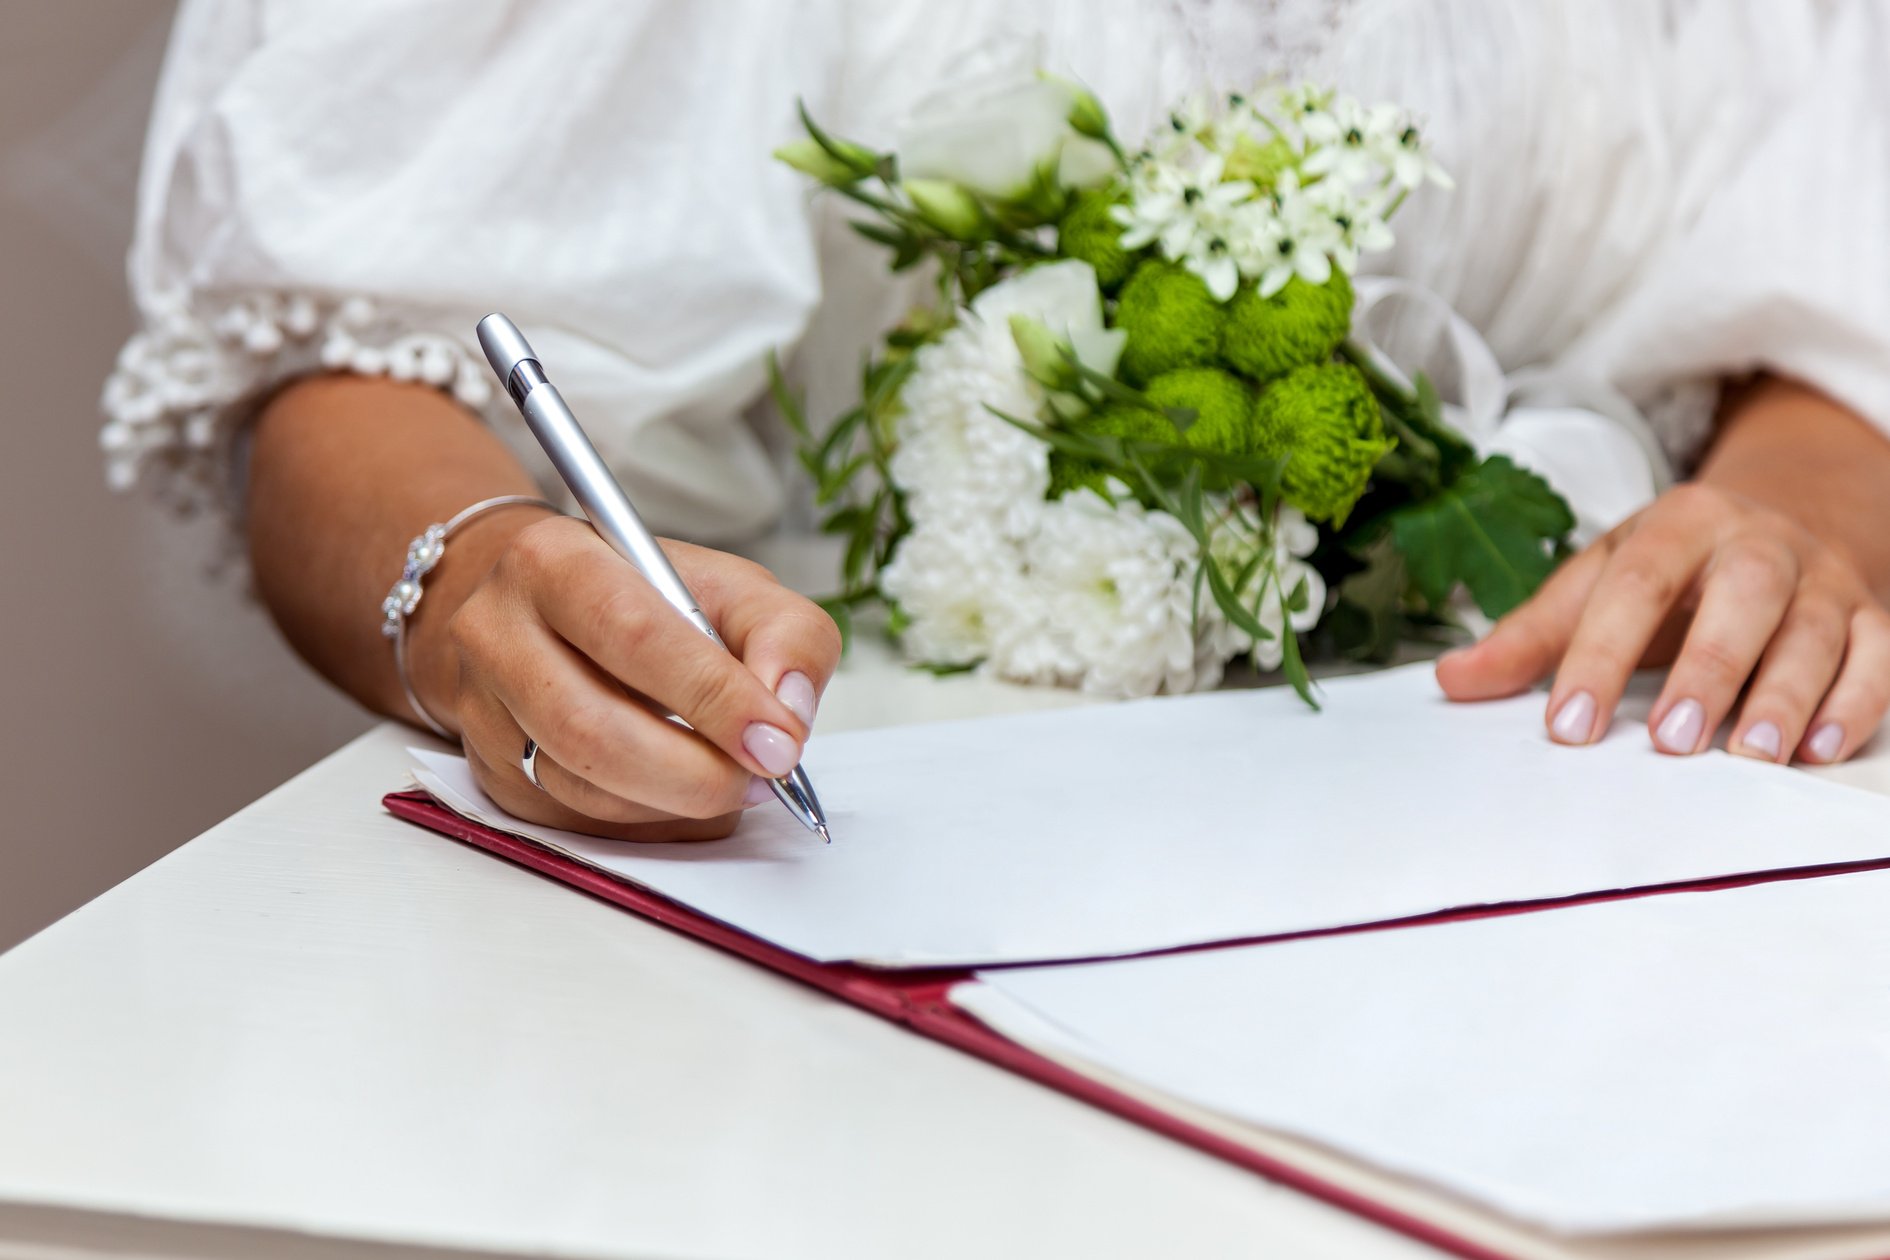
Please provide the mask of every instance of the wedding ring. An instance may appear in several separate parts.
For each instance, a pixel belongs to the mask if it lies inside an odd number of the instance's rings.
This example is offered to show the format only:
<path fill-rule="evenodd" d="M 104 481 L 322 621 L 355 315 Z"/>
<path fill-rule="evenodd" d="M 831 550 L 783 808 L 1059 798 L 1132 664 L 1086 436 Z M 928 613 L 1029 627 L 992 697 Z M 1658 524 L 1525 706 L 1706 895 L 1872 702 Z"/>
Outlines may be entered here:
<path fill-rule="evenodd" d="M 546 790 L 539 777 L 536 764 L 539 751 L 539 746 L 535 740 L 528 738 L 524 746 L 520 762 L 522 770 L 531 784 L 540 791 Z"/>

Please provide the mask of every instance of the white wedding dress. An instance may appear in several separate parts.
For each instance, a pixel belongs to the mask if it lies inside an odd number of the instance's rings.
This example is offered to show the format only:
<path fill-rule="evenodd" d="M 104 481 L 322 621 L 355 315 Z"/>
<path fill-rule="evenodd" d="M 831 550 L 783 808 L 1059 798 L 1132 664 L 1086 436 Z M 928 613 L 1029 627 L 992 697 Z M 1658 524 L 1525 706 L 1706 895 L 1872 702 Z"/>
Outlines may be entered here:
<path fill-rule="evenodd" d="M 1870 0 L 890 0 L 554 0 L 447 5 L 381 0 L 185 0 L 148 136 L 130 279 L 144 323 L 106 387 L 103 444 L 115 486 L 148 476 L 174 501 L 236 503 L 244 414 L 280 380 L 325 366 L 431 381 L 487 416 L 534 469 L 545 468 L 503 397 L 495 397 L 471 334 L 480 315 L 502 308 L 525 328 L 645 514 L 665 532 L 728 542 L 795 518 L 792 467 L 761 403 L 766 352 L 786 349 L 817 416 L 847 406 L 862 353 L 913 293 L 768 151 L 796 135 L 795 99 L 840 133 L 885 144 L 908 106 L 946 81 L 967 50 L 994 36 L 1041 37 L 1049 66 L 1092 85 L 1132 140 L 1189 90 L 1300 76 L 1413 107 L 1458 187 L 1418 194 L 1395 221 L 1399 244 L 1366 266 L 1395 280 L 1371 326 L 1404 362 L 1429 365 L 1461 400 L 1487 444 L 1535 451 L 1596 529 L 1635 507 L 1700 448 L 1720 378 L 1763 367 L 1802 378 L 1890 428 L 1890 19 Z"/>

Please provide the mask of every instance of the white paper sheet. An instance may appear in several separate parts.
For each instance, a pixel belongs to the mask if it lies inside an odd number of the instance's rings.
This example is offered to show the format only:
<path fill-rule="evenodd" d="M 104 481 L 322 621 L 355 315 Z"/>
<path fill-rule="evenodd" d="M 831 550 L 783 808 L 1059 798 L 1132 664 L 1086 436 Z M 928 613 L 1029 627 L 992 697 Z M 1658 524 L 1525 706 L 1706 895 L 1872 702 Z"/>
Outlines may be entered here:
<path fill-rule="evenodd" d="M 1091 1060 L 1153 1087 L 1268 1128 L 1294 1133 L 1563 1232 L 1890 1219 L 1890 872 L 1873 871 L 1710 892 L 1663 895 L 1508 916 L 1132 960 L 990 972 L 953 992 L 955 1001 L 1016 1040 Z"/>
<path fill-rule="evenodd" d="M 1310 713 L 1285 690 L 1236 692 L 843 734 L 814 740 L 805 763 L 831 818 L 835 843 L 825 847 L 772 805 L 751 811 L 731 839 L 700 844 L 632 845 L 534 827 L 507 817 L 479 792 L 460 759 L 416 752 L 419 778 L 449 806 L 536 839 L 807 957 L 894 965 L 946 965 L 1114 956 L 1180 945 L 1368 923 L 1468 905 L 1548 898 L 1736 873 L 1890 857 L 1890 800 L 1721 753 L 1681 760 L 1653 753 L 1644 732 L 1619 721 L 1615 736 L 1591 749 L 1556 748 L 1542 735 L 1540 695 L 1470 707 L 1446 704 L 1421 666 L 1328 684 L 1325 713 Z"/>

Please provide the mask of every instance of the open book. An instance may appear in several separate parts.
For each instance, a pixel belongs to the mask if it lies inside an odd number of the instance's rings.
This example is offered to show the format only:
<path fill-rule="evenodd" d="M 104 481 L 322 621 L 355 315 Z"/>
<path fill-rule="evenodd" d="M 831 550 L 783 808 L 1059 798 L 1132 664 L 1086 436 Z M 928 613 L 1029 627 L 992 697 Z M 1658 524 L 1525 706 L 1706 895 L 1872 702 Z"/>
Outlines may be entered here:
<path fill-rule="evenodd" d="M 1325 716 L 1301 715 L 1286 698 L 1251 693 L 881 731 L 820 741 L 809 759 L 837 828 L 831 849 L 763 810 L 727 841 L 685 846 L 631 846 L 534 827 L 498 812 L 455 759 L 421 755 L 414 776 L 427 791 L 388 798 L 394 811 L 751 958 L 938 1038 L 1466 1256 L 1633 1257 L 1719 1255 L 1804 1259 L 1890 1255 L 1890 1229 L 1808 1226 L 1890 1218 L 1890 1191 L 1870 1179 L 1890 1161 L 1869 1144 L 1890 1122 L 1863 1105 L 1881 1050 L 1866 997 L 1877 973 L 1869 932 L 1823 938 L 1814 890 L 1848 888 L 1845 913 L 1866 927 L 1873 896 L 1890 905 L 1890 875 L 1839 875 L 1729 892 L 1728 887 L 1796 872 L 1853 870 L 1890 858 L 1890 800 L 1730 757 L 1660 759 L 1632 736 L 1580 751 L 1547 748 L 1536 734 L 1537 700 L 1450 710 L 1396 672 L 1334 686 Z M 1121 961 L 994 967 L 1252 938 L 1271 941 Z M 1675 884 L 1720 891 L 1570 905 Z M 1410 927 L 1283 941 L 1392 919 Z M 1522 1112 L 1478 1115 L 1474 1102 L 1521 1098 Z M 1823 1032 L 1849 1057 L 1837 1073 L 1819 1056 Z M 1843 979 L 1804 1001 L 1804 978 L 1829 972 Z M 1753 1025 L 1713 1021 L 1753 1000 Z M 1795 1152 L 1816 1147 L 1837 1161 L 1801 1163 Z M 1841 1123 L 1829 1117 L 1846 1090 L 1854 1102 Z M 984 804 L 976 830 L 958 801 Z M 1487 919 L 1489 902 L 1525 911 Z"/>

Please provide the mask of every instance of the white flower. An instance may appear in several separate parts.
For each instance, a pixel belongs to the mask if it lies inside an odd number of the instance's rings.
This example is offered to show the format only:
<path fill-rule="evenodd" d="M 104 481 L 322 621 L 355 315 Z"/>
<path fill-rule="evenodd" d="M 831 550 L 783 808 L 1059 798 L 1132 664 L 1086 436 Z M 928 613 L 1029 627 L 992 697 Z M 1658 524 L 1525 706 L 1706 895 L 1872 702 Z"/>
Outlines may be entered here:
<path fill-rule="evenodd" d="M 1069 342 L 1080 364 L 1111 376 L 1127 338 L 1126 331 L 1105 329 L 1100 288 L 1093 267 L 1079 260 L 1065 260 L 1028 269 L 982 292 L 971 304 L 970 313 L 990 326 L 1008 327 L 1014 316 L 1034 320 L 1059 338 Z"/>
<path fill-rule="evenodd" d="M 1024 419 L 1035 415 L 1042 390 L 1024 375 L 1009 330 L 969 319 L 919 351 L 915 370 L 900 394 L 903 410 L 897 422 L 898 444 L 891 461 L 892 478 L 906 492 L 908 512 L 918 524 L 942 518 L 971 521 L 1001 519 L 1010 504 L 1042 497 L 1049 481 L 1046 449 L 1032 437 L 991 413 L 987 406 Z"/>
<path fill-rule="evenodd" d="M 935 665 L 955 666 L 975 664 L 991 655 L 994 629 L 1003 621 L 1014 621 L 1034 595 L 1023 579 L 1021 556 L 1015 543 L 998 535 L 989 522 L 969 519 L 919 525 L 902 539 L 891 562 L 879 571 L 879 586 L 909 620 L 900 640 L 904 651 L 912 660 Z"/>
<path fill-rule="evenodd" d="M 951 181 L 1001 202 L 1025 197 L 1042 170 L 1053 169 L 1066 187 L 1083 187 L 1109 177 L 1116 166 L 1106 146 L 1078 135 L 1068 120 L 1077 101 L 1070 85 L 1038 75 L 1042 38 L 1019 39 L 1013 36 L 984 43 L 963 59 L 963 73 L 918 102 L 899 131 L 897 146 L 902 177 Z"/>
<path fill-rule="evenodd" d="M 1306 560 L 1318 543 L 1318 531 L 1298 509 L 1283 505 L 1277 510 L 1267 538 L 1261 542 L 1270 552 L 1239 594 L 1243 604 L 1254 611 L 1256 619 L 1271 636 L 1257 641 L 1218 614 L 1204 629 L 1204 639 L 1221 659 L 1250 653 L 1258 669 L 1278 669 L 1284 658 L 1284 633 L 1304 633 L 1314 628 L 1322 615 L 1328 593 L 1322 576 Z M 1249 528 L 1226 525 L 1216 532 L 1213 541 L 1214 555 L 1224 573 L 1244 568 L 1256 541 Z M 1289 613 L 1288 606 L 1303 581 L 1305 588 L 1302 606 Z"/>
<path fill-rule="evenodd" d="M 1233 244 L 1242 274 L 1255 280 L 1262 296 L 1275 294 L 1296 275 L 1315 285 L 1324 285 L 1330 277 L 1332 251 L 1343 242 L 1335 222 L 1318 200 L 1301 190 L 1295 172 L 1284 171 L 1270 199 L 1273 214 L 1255 221 L 1254 230 L 1237 236 Z"/>
<path fill-rule="evenodd" d="M 1455 185 L 1426 149 L 1419 131 L 1406 112 L 1395 104 L 1383 103 L 1367 108 L 1351 97 L 1337 97 L 1326 110 L 1313 110 L 1303 115 L 1302 127 L 1315 147 L 1305 162 L 1305 172 L 1312 177 L 1330 176 L 1350 186 L 1388 182 L 1409 191 L 1428 180 L 1447 188 Z"/>
<path fill-rule="evenodd" d="M 902 389 L 897 448 L 891 464 L 894 481 L 907 493 L 909 514 L 919 523 L 935 520 L 996 522 L 1006 536 L 1019 537 L 1031 527 L 1031 509 L 1042 500 L 1048 484 L 1048 451 L 1036 439 L 993 413 L 993 409 L 1021 419 L 1037 419 L 1046 400 L 1043 387 L 1029 377 L 1011 329 L 1011 316 L 1032 318 L 1072 345 L 1080 361 L 1101 371 L 1112 371 L 1124 337 L 1103 329 L 1101 299 L 1093 268 L 1079 261 L 1069 260 L 1027 270 L 983 292 L 950 331 L 920 350 L 912 376 Z"/>
<path fill-rule="evenodd" d="M 1309 176 L 1329 176 L 1353 185 L 1377 180 L 1388 150 L 1397 146 L 1399 134 L 1407 129 L 1402 110 L 1389 103 L 1367 108 L 1351 97 L 1341 96 L 1333 102 L 1329 112 L 1310 117 L 1305 128 L 1315 147 L 1303 166 Z"/>
<path fill-rule="evenodd" d="M 1036 533 L 1024 544 L 1028 579 L 1042 601 L 1045 629 L 1060 638 L 1080 673 L 1083 691 L 1124 698 L 1195 689 L 1199 678 L 1193 615 L 1193 580 L 1198 561 L 1194 540 L 1180 522 L 1162 512 L 1145 510 L 1132 499 L 1113 505 L 1092 490 L 1082 490 L 1045 505 Z M 993 657 L 994 668 L 1006 676 L 1025 676 L 1015 661 Z M 1045 644 L 1030 644 L 1048 656 Z"/>
<path fill-rule="evenodd" d="M 1241 273 L 1229 240 L 1235 235 L 1235 223 L 1231 220 L 1222 230 L 1197 242 L 1181 259 L 1184 266 L 1199 276 L 1215 299 L 1224 302 L 1230 299 L 1238 288 Z"/>
<path fill-rule="evenodd" d="M 1335 181 L 1322 181 L 1305 190 L 1307 200 L 1330 219 L 1332 231 L 1328 247 L 1333 261 L 1349 275 L 1356 271 L 1361 254 L 1389 249 L 1395 238 L 1384 217 L 1385 205 L 1375 196 L 1362 197 Z"/>
<path fill-rule="evenodd" d="M 1154 242 L 1165 259 L 1181 263 L 1200 276 L 1218 300 L 1227 301 L 1238 286 L 1240 273 L 1235 256 L 1234 239 L 1253 230 L 1246 225 L 1266 208 L 1256 200 L 1252 181 L 1223 179 L 1225 160 L 1221 154 L 1194 149 L 1184 159 L 1146 159 L 1132 172 L 1129 204 L 1112 208 L 1111 215 L 1125 230 L 1120 241 L 1125 248 L 1138 249 Z"/>
<path fill-rule="evenodd" d="M 1427 180 L 1445 189 L 1454 188 L 1454 181 L 1442 167 L 1431 156 L 1415 126 L 1407 123 L 1390 143 L 1382 148 L 1380 158 L 1390 166 L 1393 181 L 1398 187 L 1408 190 L 1415 189 Z"/>
<path fill-rule="evenodd" d="M 1274 102 L 1283 122 L 1310 139 L 1316 136 L 1335 134 L 1336 124 L 1329 116 L 1335 93 L 1311 84 L 1302 84 L 1277 91 L 1274 96 Z"/>
<path fill-rule="evenodd" d="M 1179 259 L 1190 252 L 1197 240 L 1221 231 L 1232 208 L 1252 198 L 1256 188 L 1248 181 L 1223 181 L 1224 158 L 1209 152 L 1193 164 L 1157 159 L 1142 162 L 1131 175 L 1129 205 L 1112 208 L 1112 217 L 1126 228 L 1120 241 L 1125 249 L 1139 249 L 1154 241 L 1167 259 Z"/>

